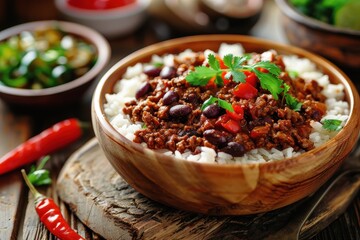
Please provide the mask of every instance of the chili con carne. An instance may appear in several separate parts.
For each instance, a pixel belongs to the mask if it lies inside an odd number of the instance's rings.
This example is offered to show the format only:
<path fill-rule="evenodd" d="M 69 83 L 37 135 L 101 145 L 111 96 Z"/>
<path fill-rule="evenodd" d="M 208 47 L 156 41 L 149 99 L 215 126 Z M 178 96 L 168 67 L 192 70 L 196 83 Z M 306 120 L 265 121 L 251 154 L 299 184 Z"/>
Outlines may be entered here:
<path fill-rule="evenodd" d="M 0 175 L 8 172 L 25 165 L 33 162 L 41 157 L 60 149 L 80 138 L 82 134 L 82 128 L 80 123 L 76 118 L 71 118 L 60 122 L 47 129 L 43 131 L 39 134 L 31 138 L 17 147 L 0 158 Z"/>
<path fill-rule="evenodd" d="M 53 200 L 54 199 L 49 198 L 38 192 L 29 180 L 26 174 L 24 169 L 22 169 L 21 172 L 26 183 L 33 195 L 34 195 L 35 209 L 39 217 L 41 222 L 45 225 L 50 232 L 57 237 L 62 240 L 86 240 L 73 230 L 68 224 L 62 215 L 60 209 Z"/>

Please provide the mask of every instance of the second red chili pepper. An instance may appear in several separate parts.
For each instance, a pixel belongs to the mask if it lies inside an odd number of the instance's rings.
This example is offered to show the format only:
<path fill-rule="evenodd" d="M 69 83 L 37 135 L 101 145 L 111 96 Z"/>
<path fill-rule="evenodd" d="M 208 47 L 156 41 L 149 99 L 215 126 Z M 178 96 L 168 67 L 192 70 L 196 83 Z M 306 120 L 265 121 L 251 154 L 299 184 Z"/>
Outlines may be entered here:
<path fill-rule="evenodd" d="M 35 161 L 41 157 L 53 152 L 54 151 L 64 147 L 69 144 L 80 138 L 82 134 L 82 130 L 80 122 L 76 118 L 71 118 L 58 123 L 49 128 L 45 130 L 39 134 L 31 138 L 8 153 L 0 158 L 0 175 Z"/>
<path fill-rule="evenodd" d="M 62 215 L 59 208 L 51 198 L 48 198 L 38 192 L 35 188 L 30 182 L 23 168 L 21 171 L 24 179 L 27 185 L 34 196 L 35 200 L 35 209 L 39 217 L 41 222 L 45 225 L 50 232 L 57 237 L 62 240 L 86 240 L 73 230 L 68 224 Z"/>

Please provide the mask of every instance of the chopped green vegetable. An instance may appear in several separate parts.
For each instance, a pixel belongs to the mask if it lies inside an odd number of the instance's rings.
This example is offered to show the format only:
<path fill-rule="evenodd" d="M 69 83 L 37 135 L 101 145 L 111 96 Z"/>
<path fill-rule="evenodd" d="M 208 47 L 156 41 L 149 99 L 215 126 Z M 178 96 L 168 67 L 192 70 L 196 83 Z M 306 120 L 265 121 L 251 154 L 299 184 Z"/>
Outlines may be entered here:
<path fill-rule="evenodd" d="M 216 103 L 222 108 L 231 112 L 234 112 L 234 110 L 231 104 L 224 100 L 211 96 L 210 97 L 210 98 L 205 101 L 201 107 L 202 112 L 207 106 L 208 106 L 212 104 Z"/>
<path fill-rule="evenodd" d="M 47 169 L 43 169 L 46 163 L 50 158 L 50 156 L 46 156 L 42 158 L 40 163 L 36 168 L 33 164 L 28 174 L 29 181 L 35 186 L 46 185 L 51 184 L 52 181 L 50 175 L 49 171 Z"/>
<path fill-rule="evenodd" d="M 332 131 L 338 131 L 342 128 L 341 123 L 342 125 L 342 121 L 341 120 L 333 119 L 326 119 L 322 121 L 323 125 L 322 127 L 327 130 Z"/>
<path fill-rule="evenodd" d="M 315 1 L 309 0 L 290 0 L 289 2 L 300 12 L 308 16 L 324 22 L 330 24 L 340 27 L 349 29 L 360 30 L 360 18 L 358 12 L 359 12 L 360 4 L 359 0 L 319 0 Z"/>
<path fill-rule="evenodd" d="M 0 42 L 0 84 L 11 87 L 18 88 L 39 89 L 52 87 L 63 84 L 79 77 L 86 73 L 97 61 L 96 50 L 93 45 L 78 37 L 67 34 L 56 28 L 49 28 L 32 31 L 24 31 Z"/>

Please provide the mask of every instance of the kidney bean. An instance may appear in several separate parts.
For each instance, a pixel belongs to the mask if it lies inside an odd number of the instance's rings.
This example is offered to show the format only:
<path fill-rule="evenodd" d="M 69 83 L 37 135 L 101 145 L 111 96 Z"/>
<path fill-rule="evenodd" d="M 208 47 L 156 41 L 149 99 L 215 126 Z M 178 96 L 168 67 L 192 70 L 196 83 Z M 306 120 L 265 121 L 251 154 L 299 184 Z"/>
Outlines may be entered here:
<path fill-rule="evenodd" d="M 148 82 L 144 82 L 146 83 L 143 83 L 137 91 L 136 90 L 135 98 L 138 99 L 145 95 L 146 94 L 151 90 L 151 86 Z"/>
<path fill-rule="evenodd" d="M 203 135 L 207 141 L 216 146 L 219 148 L 226 146 L 227 142 L 227 140 L 225 135 L 223 132 L 213 129 L 209 129 L 205 131 L 204 131 Z"/>
<path fill-rule="evenodd" d="M 165 79 L 170 79 L 175 77 L 176 75 L 176 69 L 174 67 L 170 66 L 167 66 L 163 67 L 163 68 L 160 73 L 160 76 Z"/>
<path fill-rule="evenodd" d="M 234 157 L 240 157 L 244 155 L 245 151 L 245 149 L 243 145 L 239 143 L 235 142 L 229 142 L 226 147 L 223 148 L 222 151 L 231 155 Z"/>
<path fill-rule="evenodd" d="M 197 94 L 192 93 L 188 94 L 184 100 L 189 103 L 193 104 L 197 104 L 199 100 L 198 96 L 196 95 Z"/>
<path fill-rule="evenodd" d="M 177 93 L 173 91 L 169 91 L 165 93 L 163 97 L 163 102 L 165 105 L 169 105 L 179 100 L 179 97 Z"/>
<path fill-rule="evenodd" d="M 153 65 L 146 65 L 143 70 L 144 73 L 150 77 L 154 78 L 155 77 L 159 76 L 161 71 L 161 68 L 159 68 Z"/>
<path fill-rule="evenodd" d="M 176 106 L 172 106 L 169 110 L 169 113 L 171 117 L 185 117 L 190 114 L 192 110 L 190 106 L 186 105 L 174 105 Z"/>
<path fill-rule="evenodd" d="M 221 106 L 220 108 L 217 104 L 212 104 L 208 106 L 203 110 L 202 114 L 208 118 L 215 118 L 221 115 L 222 110 Z"/>

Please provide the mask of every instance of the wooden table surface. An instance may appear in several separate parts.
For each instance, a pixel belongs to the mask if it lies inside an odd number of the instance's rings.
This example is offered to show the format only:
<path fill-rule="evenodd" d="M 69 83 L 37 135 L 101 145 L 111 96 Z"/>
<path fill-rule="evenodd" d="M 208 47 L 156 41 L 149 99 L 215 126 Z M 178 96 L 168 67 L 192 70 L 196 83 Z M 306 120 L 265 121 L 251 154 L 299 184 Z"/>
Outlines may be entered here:
<path fill-rule="evenodd" d="M 17 239 L 42 240 L 55 239 L 40 222 L 34 210 L 33 199 L 29 193 L 21 177 L 20 171 L 16 171 L 0 176 L 0 240 Z M 96 82 L 83 99 L 79 99 L 79 103 L 70 107 L 43 111 L 29 111 L 19 108 L 11 108 L 0 100 L 0 156 L 4 154 L 35 134 L 57 122 L 70 117 L 76 117 L 83 121 L 91 122 L 90 110 L 91 96 Z M 94 233 L 79 221 L 57 195 L 55 182 L 57 175 L 64 163 L 73 152 L 94 136 L 91 127 L 81 140 L 62 150 L 51 155 L 51 160 L 45 167 L 50 169 L 53 180 L 53 185 L 39 188 L 41 192 L 55 199 L 71 226 L 87 239 L 103 239 Z M 336 239 L 352 240 L 360 239 L 360 193 L 344 214 L 313 238 L 321 240 Z M 112 49 L 112 58 L 108 68 L 123 57 L 139 48 L 161 40 L 154 32 L 157 25 L 147 23 L 141 30 L 130 36 L 110 41 Z M 263 14 L 257 25 L 253 28 L 250 34 L 256 36 L 282 42 L 286 42 L 280 27 L 281 15 L 273 1 L 268 0 Z"/>

